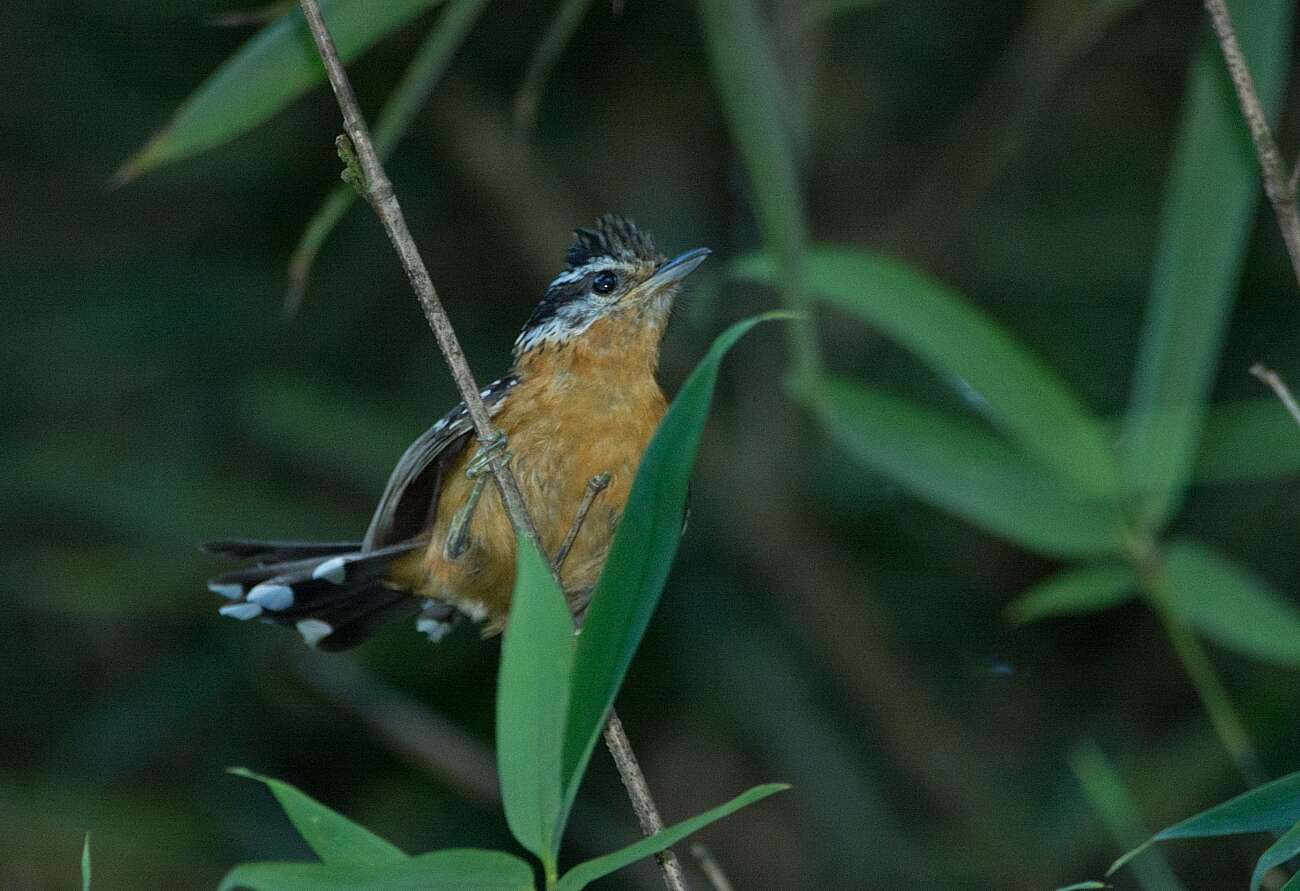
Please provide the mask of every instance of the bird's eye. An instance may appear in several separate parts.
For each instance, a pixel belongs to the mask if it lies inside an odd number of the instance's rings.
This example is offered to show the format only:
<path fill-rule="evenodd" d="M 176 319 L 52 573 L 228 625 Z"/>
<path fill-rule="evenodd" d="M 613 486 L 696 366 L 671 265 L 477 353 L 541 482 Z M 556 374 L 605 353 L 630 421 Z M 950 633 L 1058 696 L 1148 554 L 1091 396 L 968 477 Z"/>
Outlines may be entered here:
<path fill-rule="evenodd" d="M 592 288 L 595 293 L 607 295 L 613 292 L 618 284 L 618 276 L 612 272 L 604 271 L 595 276 L 592 283 Z"/>

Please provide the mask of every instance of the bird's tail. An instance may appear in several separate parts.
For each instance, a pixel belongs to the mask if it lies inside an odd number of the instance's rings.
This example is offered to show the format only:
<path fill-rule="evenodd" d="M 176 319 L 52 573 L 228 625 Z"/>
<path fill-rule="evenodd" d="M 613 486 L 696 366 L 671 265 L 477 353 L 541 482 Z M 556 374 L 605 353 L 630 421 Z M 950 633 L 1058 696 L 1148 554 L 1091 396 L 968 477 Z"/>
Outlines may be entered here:
<path fill-rule="evenodd" d="M 232 557 L 256 559 L 255 565 L 229 572 L 210 581 L 208 589 L 234 602 L 220 608 L 221 614 L 240 619 L 260 618 L 295 627 L 309 645 L 326 650 L 342 650 L 359 644 L 385 622 L 422 612 L 427 602 L 390 587 L 382 581 L 393 559 L 426 544 L 420 539 L 366 552 L 358 542 L 319 543 L 240 540 L 223 540 L 203 544 L 204 550 Z"/>

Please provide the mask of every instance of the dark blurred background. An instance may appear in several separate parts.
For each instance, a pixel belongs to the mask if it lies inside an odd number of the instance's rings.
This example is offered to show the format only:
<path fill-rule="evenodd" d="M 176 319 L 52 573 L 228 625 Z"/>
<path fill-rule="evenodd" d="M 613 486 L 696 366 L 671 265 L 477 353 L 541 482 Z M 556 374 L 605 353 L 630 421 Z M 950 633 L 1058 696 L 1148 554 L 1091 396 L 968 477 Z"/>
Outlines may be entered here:
<path fill-rule="evenodd" d="M 84 831 L 91 830 L 98 888 L 208 887 L 237 861 L 310 856 L 263 787 L 222 773 L 237 764 L 284 778 L 411 851 L 450 846 L 511 846 L 490 773 L 496 643 L 464 627 L 436 647 L 405 625 L 391 627 L 354 653 L 319 657 L 283 630 L 220 619 L 204 581 L 220 564 L 195 548 L 208 537 L 355 538 L 401 449 L 457 398 L 403 275 L 375 220 L 357 205 L 324 248 L 300 312 L 282 313 L 287 260 L 307 220 L 337 179 L 335 102 L 319 88 L 251 135 L 112 191 L 109 177 L 251 31 L 210 24 L 230 3 L 8 4 L 1 12 L 0 292 L 6 296 L 0 569 L 0 888 L 71 888 Z M 774 325 L 751 334 L 727 361 L 693 485 L 693 519 L 662 604 L 618 704 L 667 819 L 692 815 L 759 781 L 788 780 L 795 790 L 722 822 L 700 836 L 740 888 L 1045 889 L 1099 875 L 1120 849 L 1088 805 L 1068 756 L 1085 739 L 1101 746 L 1152 830 L 1241 791 L 1239 781 L 1158 623 L 1141 605 L 1011 630 L 1001 610 L 1020 592 L 1058 567 L 914 499 L 841 455 L 785 395 L 786 342 Z M 1204 32 L 1199 4 L 1185 0 L 1115 3 L 892 0 L 835 7 L 782 0 L 765 6 L 806 111 L 805 202 L 814 239 L 898 253 L 959 289 L 1048 360 L 1103 415 L 1122 411 L 1141 327 L 1164 175 L 1191 53 Z M 680 307 L 665 346 L 662 379 L 670 394 L 725 323 L 777 305 L 772 293 L 723 281 L 722 264 L 758 241 L 749 199 L 714 89 L 692 5 L 596 2 L 552 73 L 532 133 L 518 132 L 509 114 L 522 71 L 552 11 L 546 4 L 492 4 L 388 167 L 477 375 L 503 373 L 515 333 L 561 261 L 571 229 L 610 209 L 634 216 L 671 252 L 707 244 L 716 256 Z M 1215 396 L 1263 396 L 1246 367 L 1260 359 L 1300 382 L 1300 303 L 1272 219 L 1260 211 Z M 1219 545 L 1287 594 L 1300 582 L 1300 481 L 1196 488 L 1177 525 Z M 1214 653 L 1270 773 L 1300 768 L 1296 674 Z M 830 362 L 880 386 L 950 408 L 961 403 L 945 382 L 856 322 L 822 315 Z M 635 838 L 635 823 L 607 758 L 598 753 L 578 804 L 565 858 L 596 855 Z M 1259 838 L 1176 845 L 1166 852 L 1191 888 L 1243 887 Z M 381 43 L 352 68 L 364 105 L 377 107 L 420 38 L 425 18 Z M 597 886 L 656 888 L 656 871 L 642 864 Z M 1280 142 L 1296 145 L 1295 115 L 1284 115 Z"/>

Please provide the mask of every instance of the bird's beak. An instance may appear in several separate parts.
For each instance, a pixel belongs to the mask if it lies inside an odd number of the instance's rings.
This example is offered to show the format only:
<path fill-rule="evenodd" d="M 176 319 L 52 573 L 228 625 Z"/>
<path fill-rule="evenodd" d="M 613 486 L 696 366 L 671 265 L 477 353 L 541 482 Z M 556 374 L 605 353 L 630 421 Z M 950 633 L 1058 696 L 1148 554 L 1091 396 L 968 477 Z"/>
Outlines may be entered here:
<path fill-rule="evenodd" d="M 662 265 L 642 287 L 647 295 L 655 293 L 665 288 L 676 286 L 688 275 L 698 267 L 712 252 L 707 248 L 698 248 L 682 254 Z"/>

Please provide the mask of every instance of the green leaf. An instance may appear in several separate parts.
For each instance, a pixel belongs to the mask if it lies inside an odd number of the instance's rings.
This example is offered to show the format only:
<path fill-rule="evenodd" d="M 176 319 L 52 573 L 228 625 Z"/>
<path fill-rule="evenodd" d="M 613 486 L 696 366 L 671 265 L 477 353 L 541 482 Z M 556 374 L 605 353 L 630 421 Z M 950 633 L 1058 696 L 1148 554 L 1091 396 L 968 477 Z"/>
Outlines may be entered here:
<path fill-rule="evenodd" d="M 1187 622 L 1218 643 L 1243 654 L 1276 664 L 1300 666 L 1300 610 L 1282 598 L 1246 569 L 1199 543 L 1184 541 L 1170 547 L 1164 560 L 1162 584 L 1168 586 L 1168 602 Z"/>
<path fill-rule="evenodd" d="M 1119 513 L 1110 503 L 1087 497 L 1065 480 L 1053 477 L 993 435 L 982 431 L 965 421 L 938 413 L 901 398 L 876 392 L 852 382 L 828 378 L 821 381 L 814 395 L 814 412 L 831 437 L 854 458 L 896 480 L 922 498 L 992 532 L 1031 549 L 1056 556 L 1087 557 L 1120 552 L 1122 536 Z"/>
<path fill-rule="evenodd" d="M 549 874 L 553 873 L 562 829 L 559 823 L 563 797 L 561 766 L 570 683 L 574 659 L 574 629 L 572 615 L 544 560 L 529 541 L 520 537 L 517 543 L 517 572 L 509 620 L 503 638 L 496 710 L 497 762 L 508 825 L 519 843 L 542 860 Z"/>
<path fill-rule="evenodd" d="M 382 161 L 387 159 L 436 85 L 486 5 L 486 0 L 449 0 L 447 8 L 432 27 L 380 112 L 373 131 L 373 142 Z M 286 309 L 293 313 L 301 303 L 316 256 L 325 241 L 357 197 L 356 190 L 347 184 L 338 184 L 309 222 L 291 258 L 289 269 L 289 288 L 286 298 Z"/>
<path fill-rule="evenodd" d="M 1055 889 L 1058 891 L 1093 891 L 1093 889 L 1104 889 L 1110 887 L 1106 883 L 1094 880 L 1090 880 L 1077 883 Z"/>
<path fill-rule="evenodd" d="M 449 849 L 421 855 L 383 866 L 271 862 L 244 864 L 231 869 L 219 886 L 218 891 L 242 888 L 254 891 L 415 891 L 430 889 L 456 889 L 460 891 L 530 891 L 534 888 L 532 868 L 522 860 L 504 852 L 472 849 Z"/>
<path fill-rule="evenodd" d="M 1152 274 L 1150 302 L 1139 351 L 1132 396 L 1121 442 L 1121 461 L 1125 478 L 1136 496 L 1139 520 L 1149 529 L 1159 529 L 1177 507 L 1194 462 L 1208 395 L 1217 369 L 1222 338 L 1234 298 L 1260 188 L 1258 170 L 1234 93 L 1226 79 L 1220 49 L 1207 33 L 1194 60 L 1168 179 Z M 1231 4 L 1236 27 L 1265 109 L 1277 109 L 1287 64 L 1292 0 L 1236 0 Z"/>
<path fill-rule="evenodd" d="M 115 179 L 122 183 L 165 163 L 173 162 L 229 141 L 261 124 L 326 77 L 301 10 L 295 9 L 257 33 L 224 63 L 183 103 L 170 122 L 121 168 Z M 320 8 L 344 63 L 354 59 L 379 40 L 440 0 L 387 0 L 381 4 L 357 0 L 320 0 Z"/>
<path fill-rule="evenodd" d="M 1111 875 L 1155 842 L 1177 839 L 1213 837 L 1249 833 L 1279 833 L 1289 831 L 1300 819 L 1300 771 L 1261 785 L 1227 801 L 1162 830 L 1141 845 L 1127 852 L 1109 868 L 1107 875 Z"/>
<path fill-rule="evenodd" d="M 1220 404 L 1210 407 L 1193 474 L 1194 481 L 1200 483 L 1223 483 L 1250 480 L 1262 480 L 1282 476 L 1300 474 L 1300 431 L 1281 403 L 1272 397 Z"/>
<path fill-rule="evenodd" d="M 1138 578 L 1131 568 L 1121 564 L 1107 564 L 1095 566 L 1076 567 L 1061 572 L 1028 590 L 1006 608 L 1007 619 L 1013 624 L 1021 625 L 1047 617 L 1100 611 L 1124 603 L 1136 595 L 1138 587 Z"/>
<path fill-rule="evenodd" d="M 589 606 L 576 649 L 563 759 L 566 810 L 571 804 L 608 713 L 663 590 L 680 540 L 690 475 L 708 413 L 720 363 L 729 349 L 747 332 L 762 321 L 790 316 L 774 313 L 736 323 L 720 335 L 680 389 L 661 422 L 641 462 L 604 568 Z"/>
<path fill-rule="evenodd" d="M 81 861 L 82 891 L 90 891 L 91 887 L 92 871 L 90 844 L 90 833 L 87 832 L 84 839 Z"/>
<path fill-rule="evenodd" d="M 804 278 L 811 291 L 825 302 L 859 318 L 915 354 L 923 362 L 974 397 L 970 400 L 994 425 L 1027 452 L 1094 495 L 1113 495 L 1117 490 L 1116 471 L 1103 426 L 1089 415 L 1077 397 L 1046 364 L 959 294 L 902 261 L 879 254 L 847 248 L 820 247 L 810 251 L 804 261 Z M 759 254 L 737 260 L 729 269 L 738 277 L 771 283 L 776 267 L 769 255 Z"/>
<path fill-rule="evenodd" d="M 231 768 L 230 773 L 263 783 L 270 789 L 303 839 L 325 864 L 342 866 L 373 867 L 406 860 L 408 856 L 395 846 L 352 821 L 319 803 L 287 783 L 257 774 L 243 768 Z"/>
<path fill-rule="evenodd" d="M 1280 866 L 1300 853 L 1300 824 L 1296 824 L 1263 853 L 1257 862 L 1252 874 L 1250 891 L 1258 891 L 1266 874 L 1272 869 Z"/>
<path fill-rule="evenodd" d="M 662 851 L 702 828 L 752 803 L 789 788 L 787 784 L 774 783 L 755 787 L 726 803 L 697 816 L 683 821 L 618 851 L 585 862 L 573 868 L 560 879 L 556 891 L 578 891 L 594 881 L 648 856 Z"/>

